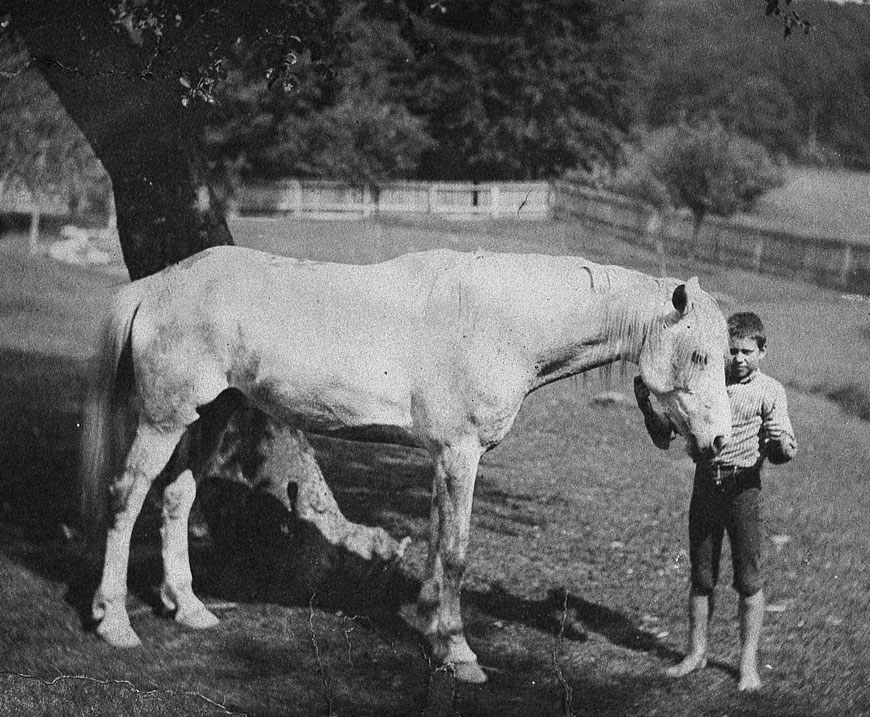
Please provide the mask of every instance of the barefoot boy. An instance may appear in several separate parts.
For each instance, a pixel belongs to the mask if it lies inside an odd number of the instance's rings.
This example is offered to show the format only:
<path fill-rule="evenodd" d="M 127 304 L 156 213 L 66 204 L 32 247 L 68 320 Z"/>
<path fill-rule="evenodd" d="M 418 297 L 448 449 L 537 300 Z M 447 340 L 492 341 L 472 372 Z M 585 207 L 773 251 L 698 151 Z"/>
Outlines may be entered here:
<path fill-rule="evenodd" d="M 689 605 L 690 642 L 688 655 L 678 664 L 666 671 L 670 677 L 682 677 L 706 665 L 707 627 L 713 613 L 713 593 L 718 577 L 723 534 L 728 533 L 733 563 L 733 586 L 738 591 L 741 648 L 739 690 L 754 690 L 761 686 L 757 665 L 757 653 L 765 608 L 760 569 L 762 534 L 760 483 L 761 466 L 765 458 L 775 464 L 787 462 L 795 456 L 797 445 L 788 414 L 785 391 L 780 383 L 759 371 L 759 364 L 765 353 L 766 340 L 764 325 L 755 313 L 736 313 L 728 319 L 730 354 L 726 366 L 726 382 L 732 413 L 732 438 L 722 452 L 711 460 L 697 458 L 689 516 L 690 557 L 691 571 Z M 635 394 L 649 433 L 657 447 L 667 449 L 674 434 L 670 421 L 652 407 L 647 389 L 639 376 L 635 381 Z"/>

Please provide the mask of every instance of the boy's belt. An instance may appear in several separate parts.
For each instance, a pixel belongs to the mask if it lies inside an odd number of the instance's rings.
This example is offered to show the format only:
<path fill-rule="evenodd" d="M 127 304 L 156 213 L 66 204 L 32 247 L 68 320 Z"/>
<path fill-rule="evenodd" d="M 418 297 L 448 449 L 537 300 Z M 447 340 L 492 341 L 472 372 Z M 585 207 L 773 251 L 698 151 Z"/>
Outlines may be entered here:
<path fill-rule="evenodd" d="M 732 479 L 742 474 L 751 474 L 756 472 L 756 466 L 743 467 L 714 464 L 709 466 L 705 472 L 716 486 L 720 486 L 724 481 Z"/>

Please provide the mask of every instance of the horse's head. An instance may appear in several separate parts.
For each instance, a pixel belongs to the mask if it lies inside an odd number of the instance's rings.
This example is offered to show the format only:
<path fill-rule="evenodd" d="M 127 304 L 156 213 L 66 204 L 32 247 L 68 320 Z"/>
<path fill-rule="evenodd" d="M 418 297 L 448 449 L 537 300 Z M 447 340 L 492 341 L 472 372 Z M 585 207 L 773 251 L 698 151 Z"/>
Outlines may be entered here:
<path fill-rule="evenodd" d="M 644 344 L 639 358 L 640 374 L 651 393 L 656 396 L 677 429 L 689 442 L 689 453 L 709 457 L 715 455 L 723 448 L 731 433 L 730 405 L 725 386 L 724 362 L 728 344 L 725 319 L 712 298 L 701 290 L 696 277 L 676 287 L 661 331 L 654 332 Z"/>

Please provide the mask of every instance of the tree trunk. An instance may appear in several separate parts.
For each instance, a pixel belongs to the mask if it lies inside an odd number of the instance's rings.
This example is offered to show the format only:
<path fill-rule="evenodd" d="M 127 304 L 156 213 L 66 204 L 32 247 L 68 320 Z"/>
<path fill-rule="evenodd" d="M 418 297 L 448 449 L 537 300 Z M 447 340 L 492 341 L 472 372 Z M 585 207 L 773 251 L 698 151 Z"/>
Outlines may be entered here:
<path fill-rule="evenodd" d="M 50 3 L 51 16 L 37 3 L 24 3 L 13 11 L 13 21 L 43 75 L 92 146 L 112 180 L 121 248 L 131 279 L 147 276 L 208 247 L 233 243 L 222 206 L 209 185 L 201 147 L 201 112 L 182 105 L 177 74 L 153 75 L 144 71 L 134 43 L 100 16 L 88 17 L 87 12 L 99 12 L 99 3 Z M 208 411 L 193 433 L 224 437 L 201 445 L 222 446 L 223 454 L 235 456 L 234 461 L 201 458 L 198 472 L 212 481 L 227 481 L 244 486 L 245 495 L 255 491 L 277 497 L 289 522 L 300 521 L 315 529 L 328 545 L 346 549 L 361 557 L 391 560 L 405 549 L 380 530 L 354 525 L 344 518 L 322 476 L 303 434 L 229 401 L 220 401 L 220 410 Z M 240 512 L 226 508 L 211 512 L 211 526 L 225 546 L 233 541 L 219 537 L 237 535 Z M 238 459 L 246 450 L 257 458 Z M 290 534 L 302 536 L 311 531 L 293 530 Z M 244 520 L 257 520 L 247 513 Z M 221 432 L 229 422 L 230 431 Z"/>
<path fill-rule="evenodd" d="M 233 243 L 222 209 L 210 187 L 204 166 L 201 142 L 202 129 L 200 112 L 182 106 L 173 78 L 140 78 L 119 58 L 114 65 L 116 72 L 106 72 L 105 67 L 93 73 L 77 69 L 92 62 L 82 62 L 74 47 L 69 56 L 38 52 L 43 48 L 41 43 L 30 51 L 37 59 L 37 66 L 87 139 L 112 180 L 119 236 L 125 263 L 133 280 L 149 275 L 208 247 Z"/>
<path fill-rule="evenodd" d="M 698 257 L 700 245 L 700 234 L 703 222 L 708 212 L 705 207 L 698 208 L 692 206 L 692 213 L 693 223 L 690 244 L 687 248 L 687 258 L 693 263 Z"/>

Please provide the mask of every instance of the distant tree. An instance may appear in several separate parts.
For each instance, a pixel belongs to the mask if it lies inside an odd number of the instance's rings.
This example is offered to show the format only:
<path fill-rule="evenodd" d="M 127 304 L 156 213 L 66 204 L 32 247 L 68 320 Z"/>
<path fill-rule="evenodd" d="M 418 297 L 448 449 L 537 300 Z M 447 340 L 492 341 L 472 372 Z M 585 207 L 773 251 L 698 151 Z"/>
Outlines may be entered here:
<path fill-rule="evenodd" d="M 426 117 L 428 131 L 438 144 L 424 157 L 422 173 L 431 178 L 527 179 L 557 176 L 571 168 L 612 162 L 632 117 L 628 94 L 633 43 L 631 28 L 640 6 L 634 1 L 612 3 L 599 0 L 488 0 L 484 2 L 457 0 L 443 5 L 446 11 L 414 26 L 421 57 L 414 69 L 417 89 L 410 102 L 413 111 Z"/>
<path fill-rule="evenodd" d="M 90 210 L 105 213 L 110 187 L 108 177 L 84 136 L 69 118 L 57 97 L 48 87 L 41 75 L 34 69 L 22 70 L 28 59 L 27 53 L 6 38 L 0 38 L 0 93 L 3 97 L 0 106 L 0 187 L 25 187 L 33 196 L 48 195 L 66 198 L 74 215 Z"/>
<path fill-rule="evenodd" d="M 719 124 L 706 123 L 696 126 L 682 124 L 653 131 L 644 138 L 641 150 L 631 155 L 631 161 L 615 180 L 614 189 L 642 199 L 658 207 L 688 208 L 692 215 L 694 226 L 692 252 L 702 223 L 709 214 L 728 217 L 739 211 L 747 211 L 767 191 L 782 184 L 782 174 L 763 146 L 742 136 L 730 133 Z"/>
<path fill-rule="evenodd" d="M 764 144 L 771 152 L 799 161 L 839 158 L 839 163 L 857 167 L 870 166 L 870 132 L 866 121 L 870 108 L 870 16 L 865 5 L 821 3 L 812 6 L 813 30 L 808 34 L 800 33 L 785 40 L 770 36 L 772 23 L 758 21 L 758 6 L 738 0 L 722 0 L 713 4 L 696 3 L 691 0 L 670 0 L 644 16 L 640 29 L 647 41 L 640 68 L 642 91 L 638 96 L 642 121 L 653 128 L 680 122 L 719 121 L 728 128 Z M 792 8 L 783 1 L 781 10 Z"/>
<path fill-rule="evenodd" d="M 764 146 L 772 153 L 795 157 L 800 153 L 803 142 L 800 130 L 800 117 L 798 105 L 778 78 L 767 76 L 749 76 L 730 86 L 719 104 L 721 108 L 717 114 L 718 118 L 728 130 L 753 140 Z"/>
<path fill-rule="evenodd" d="M 387 179 L 412 176 L 416 172 L 421 153 L 433 143 L 424 130 L 422 120 L 408 112 L 397 82 L 415 56 L 400 34 L 398 25 L 366 11 L 362 3 L 345 3 L 334 31 L 343 38 L 326 74 L 309 66 L 298 75 L 298 86 L 291 94 L 271 92 L 264 78 L 245 73 L 247 48 L 240 48 L 228 65 L 230 72 L 224 86 L 216 92 L 218 104 L 208 123 L 209 156 L 215 165 L 222 165 L 238 178 L 268 178 L 290 176 L 311 176 L 342 180 L 354 184 L 378 184 Z"/>

